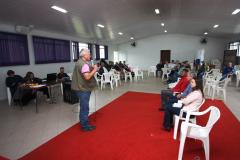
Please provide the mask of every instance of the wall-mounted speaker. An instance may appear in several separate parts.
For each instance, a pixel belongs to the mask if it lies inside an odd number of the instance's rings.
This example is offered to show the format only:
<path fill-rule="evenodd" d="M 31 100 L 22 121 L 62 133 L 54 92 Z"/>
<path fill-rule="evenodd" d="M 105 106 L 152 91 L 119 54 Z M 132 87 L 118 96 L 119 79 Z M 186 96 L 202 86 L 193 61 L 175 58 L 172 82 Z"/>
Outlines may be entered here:
<path fill-rule="evenodd" d="M 132 47 L 136 47 L 136 42 L 132 42 L 131 45 Z"/>
<path fill-rule="evenodd" d="M 207 38 L 201 38 L 200 43 L 203 44 L 207 44 L 208 41 Z"/>

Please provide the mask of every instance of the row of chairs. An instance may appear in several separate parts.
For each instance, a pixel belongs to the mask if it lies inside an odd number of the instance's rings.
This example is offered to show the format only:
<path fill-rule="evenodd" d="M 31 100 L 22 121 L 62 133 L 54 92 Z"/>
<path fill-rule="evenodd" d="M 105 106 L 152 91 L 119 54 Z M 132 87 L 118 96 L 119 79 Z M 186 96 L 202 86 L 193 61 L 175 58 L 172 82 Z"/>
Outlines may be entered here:
<path fill-rule="evenodd" d="M 209 96 L 213 99 L 212 100 L 214 99 L 216 94 L 219 95 L 222 93 L 224 101 L 225 103 L 226 101 L 226 90 L 227 86 L 231 80 L 231 76 L 228 77 L 222 80 L 221 81 L 222 75 L 222 74 L 219 69 L 213 69 L 210 71 L 205 73 L 205 75 L 203 77 L 203 87 L 204 85 L 203 91 Z M 206 91 L 207 89 L 207 93 Z"/>
<path fill-rule="evenodd" d="M 104 88 L 105 86 L 105 84 L 109 83 L 111 87 L 112 91 L 113 89 L 114 83 L 118 88 L 118 83 L 121 84 L 121 77 L 120 72 L 116 71 L 115 69 L 111 69 L 108 73 L 108 71 L 104 71 L 104 72 L 101 76 L 97 71 L 94 76 L 94 77 L 97 82 L 98 86 L 100 85 L 102 91 L 103 86 Z M 141 78 L 143 81 L 143 71 L 139 70 L 138 68 L 134 68 L 133 70 L 134 74 L 134 80 L 137 81 Z M 131 82 L 133 81 L 132 74 L 132 73 L 125 70 L 123 70 L 125 82 L 129 79 L 130 83 Z"/>

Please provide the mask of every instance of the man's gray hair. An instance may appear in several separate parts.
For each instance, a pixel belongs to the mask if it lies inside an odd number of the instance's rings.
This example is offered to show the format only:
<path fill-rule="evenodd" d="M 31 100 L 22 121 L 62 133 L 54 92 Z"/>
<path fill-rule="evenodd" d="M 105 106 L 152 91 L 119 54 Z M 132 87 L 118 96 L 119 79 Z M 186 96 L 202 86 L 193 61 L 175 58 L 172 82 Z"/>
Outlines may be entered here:
<path fill-rule="evenodd" d="M 85 48 L 81 49 L 81 50 L 79 54 L 80 57 L 84 56 L 86 53 L 90 53 L 89 49 Z"/>

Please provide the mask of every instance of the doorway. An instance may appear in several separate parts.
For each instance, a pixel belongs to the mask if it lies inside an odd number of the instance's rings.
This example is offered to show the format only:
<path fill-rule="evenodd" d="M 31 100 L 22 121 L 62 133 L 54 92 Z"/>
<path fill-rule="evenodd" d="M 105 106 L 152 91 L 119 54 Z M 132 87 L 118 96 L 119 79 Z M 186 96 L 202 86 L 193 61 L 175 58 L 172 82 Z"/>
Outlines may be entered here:
<path fill-rule="evenodd" d="M 171 56 L 171 50 L 160 50 L 160 61 L 162 61 L 162 63 L 165 63 L 167 60 L 170 64 Z"/>

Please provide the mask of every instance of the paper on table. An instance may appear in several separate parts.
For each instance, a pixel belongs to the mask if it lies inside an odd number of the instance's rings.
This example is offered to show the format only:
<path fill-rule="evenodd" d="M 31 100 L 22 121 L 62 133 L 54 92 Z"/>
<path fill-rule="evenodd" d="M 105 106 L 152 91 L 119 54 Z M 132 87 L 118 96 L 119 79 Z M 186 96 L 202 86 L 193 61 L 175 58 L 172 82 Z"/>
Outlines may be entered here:
<path fill-rule="evenodd" d="M 47 85 L 42 84 L 40 85 L 30 86 L 30 88 L 39 88 Z"/>

